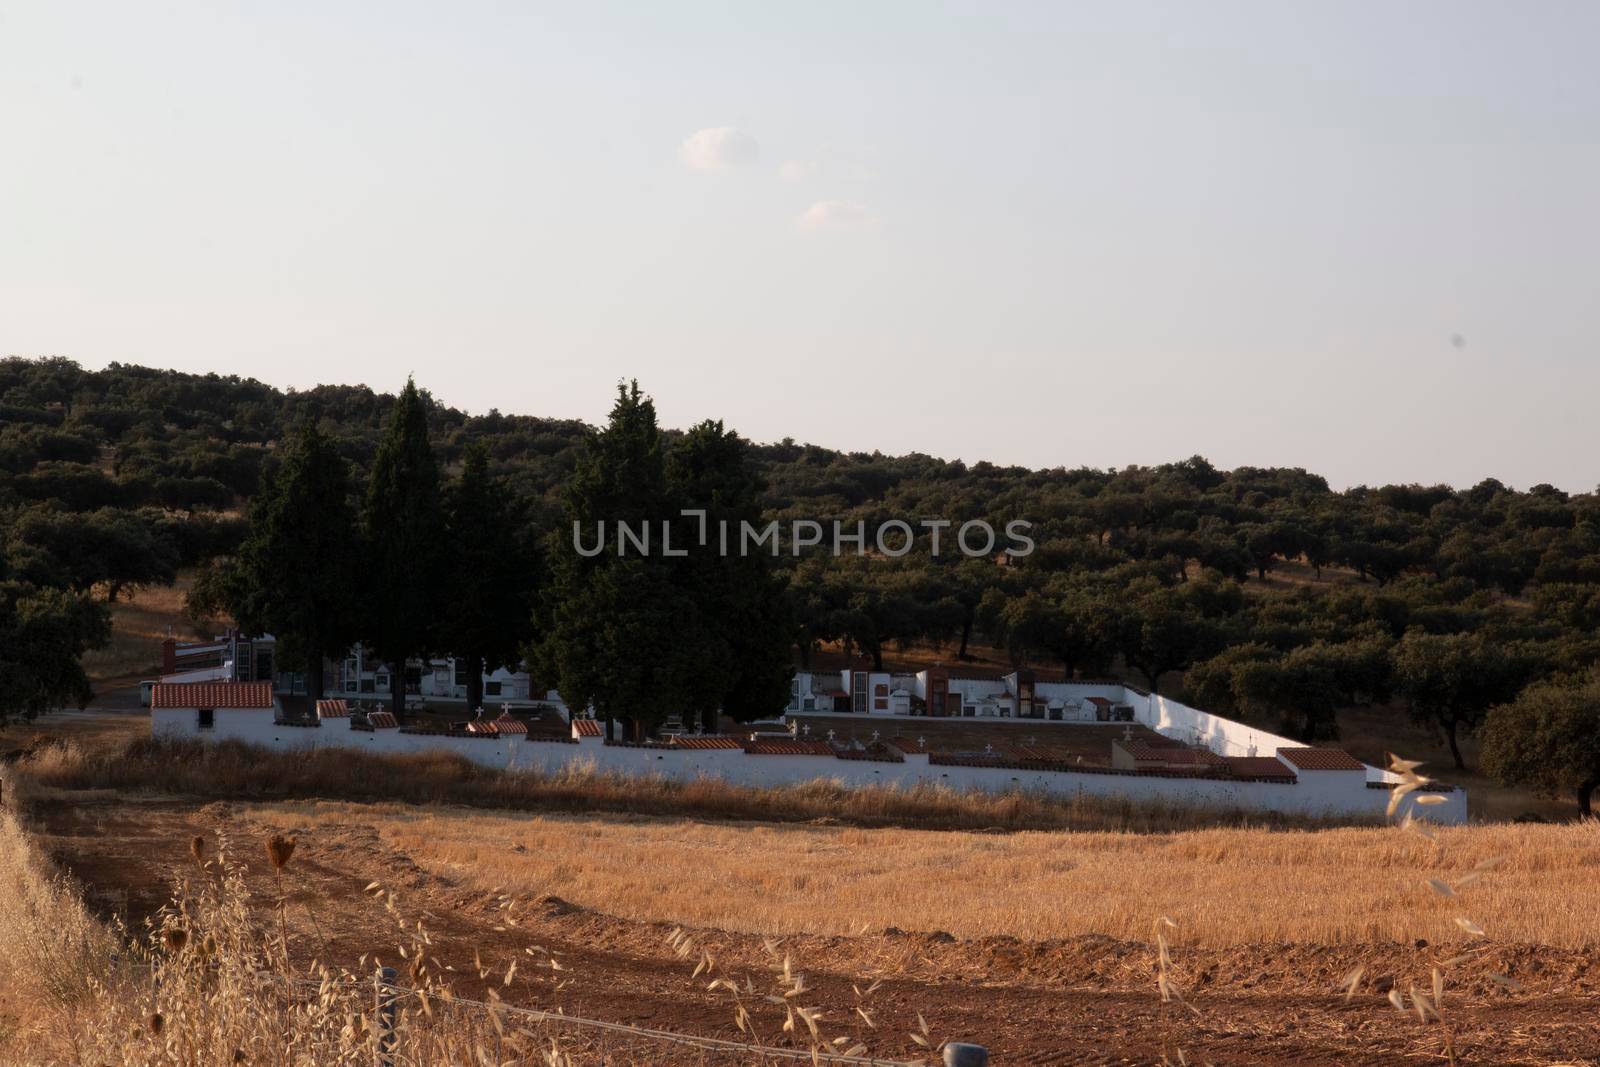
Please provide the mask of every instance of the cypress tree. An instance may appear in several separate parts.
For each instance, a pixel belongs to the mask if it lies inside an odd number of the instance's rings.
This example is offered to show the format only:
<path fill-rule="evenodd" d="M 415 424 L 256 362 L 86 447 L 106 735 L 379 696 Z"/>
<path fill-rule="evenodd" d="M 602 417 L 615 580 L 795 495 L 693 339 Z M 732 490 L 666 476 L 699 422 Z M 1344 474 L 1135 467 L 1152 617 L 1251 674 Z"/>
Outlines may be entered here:
<path fill-rule="evenodd" d="M 527 534 L 528 522 L 524 507 L 510 496 L 509 488 L 489 474 L 487 452 L 479 442 L 468 446 L 461 477 L 446 493 L 446 529 L 450 575 L 439 645 L 450 650 L 466 671 L 468 712 L 483 706 L 483 671 L 516 664 L 522 644 L 533 636 L 533 597 L 536 580 L 536 559 Z"/>
<path fill-rule="evenodd" d="M 545 624 L 537 655 L 543 669 L 552 674 L 567 705 L 576 713 L 592 705 L 612 736 L 618 717 L 632 721 L 636 737 L 645 725 L 687 708 L 687 660 L 694 643 L 684 639 L 690 628 L 669 564 L 658 552 L 661 523 L 676 515 L 667 488 L 661 441 L 653 403 L 634 382 L 621 386 L 605 429 L 589 438 L 563 497 L 568 525 L 551 535 L 551 583 L 544 605 Z M 636 533 L 649 529 L 653 553 L 618 553 L 618 523 L 625 523 Z M 575 536 L 591 547 L 603 529 L 604 549 L 590 556 L 576 551 Z"/>
<path fill-rule="evenodd" d="M 396 714 L 404 710 L 406 662 L 413 657 L 425 657 L 435 649 L 446 577 L 445 529 L 437 464 L 428 436 L 425 401 L 409 378 L 395 405 L 373 462 L 363 516 L 365 559 L 364 619 L 362 629 L 377 656 L 390 665 L 392 703 Z"/>
<path fill-rule="evenodd" d="M 279 663 L 300 664 L 305 673 L 308 696 L 314 700 L 323 696 L 323 659 L 343 656 L 355 638 L 358 589 L 354 579 L 356 530 L 347 464 L 315 423 L 308 421 L 299 428 L 278 469 L 252 509 L 249 533 L 224 581 L 223 598 L 242 627 L 255 632 L 270 632 L 278 639 Z"/>
<path fill-rule="evenodd" d="M 706 511 L 706 546 L 693 546 L 688 556 L 677 560 L 683 602 L 695 605 L 686 615 L 694 621 L 698 655 L 691 677 L 691 699 L 708 733 L 717 730 L 717 712 L 724 711 L 736 721 L 749 721 L 778 712 L 786 704 L 792 675 L 789 652 L 792 627 L 781 583 L 770 557 L 759 552 L 741 556 L 736 548 L 741 521 L 759 525 L 761 484 L 750 463 L 748 444 L 719 421 L 707 420 L 691 428 L 669 454 L 669 482 L 682 508 Z M 724 556 L 718 548 L 724 523 L 729 533 L 730 552 Z"/>

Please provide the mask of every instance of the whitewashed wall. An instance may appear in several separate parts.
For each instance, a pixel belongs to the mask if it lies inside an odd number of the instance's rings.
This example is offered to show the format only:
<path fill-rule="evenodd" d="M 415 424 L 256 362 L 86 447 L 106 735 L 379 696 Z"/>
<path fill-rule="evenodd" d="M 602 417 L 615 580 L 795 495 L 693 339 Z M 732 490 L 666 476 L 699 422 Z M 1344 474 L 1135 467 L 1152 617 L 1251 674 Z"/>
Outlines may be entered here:
<path fill-rule="evenodd" d="M 351 730 L 349 719 L 328 719 L 319 728 L 277 725 L 267 710 L 217 709 L 214 729 L 198 731 L 193 709 L 153 709 L 152 730 L 154 734 L 240 741 L 279 751 L 319 747 L 342 747 L 389 755 L 446 750 L 490 768 L 555 772 L 573 765 L 629 775 L 658 775 L 681 782 L 709 776 L 742 785 L 767 786 L 829 779 L 846 785 L 930 783 L 958 790 L 1035 790 L 1063 796 L 1116 797 L 1317 816 L 1382 816 L 1390 795 L 1387 789 L 1368 788 L 1362 772 L 1301 772 L 1296 784 L 931 765 L 926 755 L 911 755 L 902 763 L 838 759 L 831 756 L 748 755 L 741 749 L 668 749 L 605 744 L 601 738 L 584 738 L 575 743 L 506 738 L 407 734 L 397 730 Z M 1445 794 L 1445 803 L 1417 810 L 1419 815 L 1441 822 L 1463 822 L 1467 816 L 1464 791 Z"/>

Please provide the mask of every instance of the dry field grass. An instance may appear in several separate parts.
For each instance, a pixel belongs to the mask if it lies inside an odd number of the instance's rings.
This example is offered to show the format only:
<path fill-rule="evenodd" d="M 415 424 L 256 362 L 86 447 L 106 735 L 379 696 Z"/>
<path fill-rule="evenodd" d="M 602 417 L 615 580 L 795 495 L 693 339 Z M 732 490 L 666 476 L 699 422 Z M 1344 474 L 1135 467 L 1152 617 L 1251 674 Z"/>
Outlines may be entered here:
<path fill-rule="evenodd" d="M 1578 949 L 1599 946 L 1600 824 L 1438 829 L 1434 840 L 1392 829 L 1349 828 L 1307 832 L 1208 830 L 1163 834 L 1025 832 L 1002 834 L 759 824 L 722 824 L 642 817 L 554 816 L 311 802 L 258 808 L 253 816 L 271 827 L 305 832 L 360 821 L 426 869 L 467 885 L 531 896 L 551 895 L 619 917 L 769 935 L 854 934 L 897 927 L 969 938 L 1006 935 L 1035 941 L 1095 934 L 1124 939 L 1147 938 L 1153 915 L 1172 916 L 1194 944 L 1216 947 L 1291 941 L 1335 945 L 1425 938 L 1438 943 L 1469 941 L 1454 920 L 1465 914 L 1497 938 Z M 1448 898 L 1427 887 L 1428 878 L 1459 885 L 1480 863 L 1504 861 Z"/>
<path fill-rule="evenodd" d="M 599 815 L 301 799 L 201 800 L 162 789 L 188 780 L 184 766 L 156 781 L 122 748 L 86 765 L 71 745 L 45 746 L 14 774 L 37 847 L 82 880 L 94 917 L 124 919 L 151 970 L 109 975 L 72 946 L 98 944 L 73 896 L 30 859 L 18 894 L 0 894 L 0 926 L 34 934 L 1 936 L 0 1063 L 228 1063 L 231 1048 L 247 1048 L 246 1062 L 369 1062 L 372 955 L 412 969 L 466 997 L 739 1041 L 730 989 L 713 987 L 696 962 L 714 956 L 714 976 L 762 992 L 748 1000 L 763 1039 L 805 1048 L 808 1036 L 780 1031 L 787 1003 L 772 961 L 790 954 L 805 976 L 800 1004 L 824 1012 L 822 1034 L 902 1060 L 924 1055 L 911 1038 L 925 1016 L 936 1039 L 981 1039 L 1003 1064 L 1153 1064 L 1186 1061 L 1233 1065 L 1437 1062 L 1448 1045 L 1462 1064 L 1596 1063 L 1600 1046 L 1592 1015 L 1600 974 L 1592 899 L 1600 826 L 1470 827 L 1423 836 L 1396 828 L 1144 832 L 959 832 L 633 814 Z M 510 1054 L 484 1030 L 439 1025 L 413 1014 L 415 1062 L 708 1064 L 705 1054 L 669 1046 L 596 1047 L 565 1021 Z M 165 936 L 173 924 L 228 935 L 222 963 L 195 966 Z M 337 980 L 311 1003 L 288 1003 L 258 976 L 315 976 L 323 965 Z M 344 767 L 373 789 L 453 768 L 393 761 L 395 768 Z M 189 843 L 199 835 L 210 849 L 228 842 L 238 860 L 225 876 L 198 868 Z M 1447 1022 L 1419 1018 L 1414 996 L 1438 981 Z M 263 846 L 284 834 L 298 842 L 281 882 Z M 20 834 L 0 834 L 0 875 L 11 881 Z M 44 976 L 76 968 L 104 987 L 58 982 L 53 993 Z M 1199 1014 L 1160 996 L 1160 981 L 1175 983 Z M 211 769 L 252 781 L 250 766 L 224 763 Z M 18 1058 L 13 1051 L 41 1043 L 54 1055 Z M 539 1052 L 553 1036 L 565 1052 L 554 1062 Z M 207 900 L 211 883 L 227 880 L 227 899 Z M 123 769 L 122 789 L 107 788 L 109 768 Z M 152 1007 L 168 1020 L 159 1034 L 148 1023 Z M 161 910 L 176 885 L 178 909 Z"/>
<path fill-rule="evenodd" d="M 104 648 L 90 651 L 83 658 L 84 668 L 97 688 L 110 684 L 134 684 L 159 672 L 161 663 L 161 641 L 170 634 L 180 641 L 200 640 L 210 637 L 210 633 L 195 625 L 184 612 L 184 598 L 193 582 L 193 572 L 183 571 L 172 587 L 153 586 L 126 593 L 110 606 L 112 621 L 112 638 Z"/>

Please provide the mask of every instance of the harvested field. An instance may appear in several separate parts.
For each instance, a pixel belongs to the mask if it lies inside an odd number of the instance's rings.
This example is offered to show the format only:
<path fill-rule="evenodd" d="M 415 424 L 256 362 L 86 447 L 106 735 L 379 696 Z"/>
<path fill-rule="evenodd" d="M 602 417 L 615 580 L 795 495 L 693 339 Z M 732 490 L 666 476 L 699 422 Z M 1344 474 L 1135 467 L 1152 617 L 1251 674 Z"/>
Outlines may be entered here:
<path fill-rule="evenodd" d="M 972 938 L 1009 935 L 1030 941 L 1091 935 L 1141 939 L 1159 914 L 1176 919 L 1186 942 L 1216 947 L 1295 941 L 1332 945 L 1426 939 L 1442 944 L 1469 942 L 1454 920 L 1463 914 L 1501 938 L 1579 949 L 1600 946 L 1600 917 L 1589 908 L 1600 877 L 1600 824 L 1436 830 L 1434 840 L 1388 828 L 1272 833 L 1253 830 L 1207 830 L 1168 834 L 1022 832 L 995 834 L 594 816 L 546 816 L 441 808 L 305 803 L 256 807 L 252 819 L 314 839 L 325 829 L 360 822 L 431 873 L 475 888 L 538 896 L 552 894 L 619 917 L 782 936 L 800 933 L 847 935 L 893 927 Z M 1456 885 L 1482 864 L 1497 859 L 1500 864 L 1447 898 L 1426 885 L 1429 878 Z"/>
<path fill-rule="evenodd" d="M 300 829 L 288 914 L 293 949 L 348 962 L 397 942 L 392 919 L 361 892 L 374 879 L 396 894 L 403 912 L 423 916 L 440 959 L 460 973 L 461 995 L 481 997 L 492 984 L 512 1003 L 705 1035 L 739 1037 L 726 995 L 711 991 L 665 943 L 674 915 L 693 915 L 695 895 L 718 921 L 694 924 L 693 935 L 730 974 L 770 983 L 771 963 L 758 930 L 781 931 L 781 947 L 807 975 L 808 1001 L 878 1055 L 912 1057 L 919 1011 L 937 1039 L 975 1039 L 991 1046 L 997 1064 L 1153 1064 L 1177 1046 L 1193 1061 L 1232 1064 L 1377 1064 L 1440 1059 L 1440 1027 L 1394 1011 L 1383 995 L 1390 984 L 1427 983 L 1430 968 L 1445 955 L 1468 957 L 1450 965 L 1446 1001 L 1463 1063 L 1591 1063 L 1600 1053 L 1591 1007 L 1600 988 L 1600 959 L 1578 902 L 1593 882 L 1594 832 L 1588 827 L 1539 827 L 1527 843 L 1454 830 L 1439 846 L 1392 831 L 1331 831 L 1338 848 L 1306 848 L 1313 835 L 1243 831 L 1237 843 L 1204 832 L 1128 840 L 1046 841 L 1046 834 L 978 835 L 592 817 L 565 818 L 345 804 L 230 804 L 99 794 L 36 797 L 45 847 L 87 884 L 94 907 L 138 923 L 165 898 L 167 882 L 188 868 L 191 836 L 228 840 L 268 899 L 272 880 L 261 845 L 275 830 Z M 1546 928 L 1569 947 L 1530 944 L 1480 918 L 1491 937 L 1463 953 L 1460 933 L 1446 941 L 1320 926 L 1312 894 L 1351 897 L 1347 917 L 1366 899 L 1397 926 L 1410 908 L 1428 931 L 1440 913 L 1421 877 L 1440 858 L 1456 878 L 1479 857 L 1509 846 L 1513 859 L 1461 894 L 1462 907 L 1515 923 L 1512 897 L 1525 892 L 1534 908 L 1525 931 Z M 1165 868 L 1195 897 L 1174 935 L 1173 976 L 1188 992 L 1198 1017 L 1160 1003 L 1148 930 L 1165 899 L 1137 895 L 1138 878 L 1122 878 L 1126 902 L 1102 919 L 1106 897 L 1056 906 L 1070 921 L 1037 910 L 1038 937 L 994 932 L 1052 884 L 1088 862 L 1104 877 L 1136 862 L 1153 878 Z M 1333 852 L 1300 902 L 1313 932 L 1294 937 L 1291 903 L 1274 916 L 1281 939 L 1263 925 L 1234 937 L 1226 929 L 1241 884 L 1218 876 L 1248 859 L 1279 880 L 1323 851 Z M 925 887 L 944 851 L 1000 864 L 970 886 L 972 919 L 958 936 Z M 899 922 L 843 933 L 861 901 L 823 897 L 863 880 L 875 865 Z M 704 1054 L 664 1048 L 613 1053 L 610 1062 L 705 1063 Z M 628 888 L 651 878 L 664 901 L 653 913 Z M 781 1039 L 782 1009 L 756 1006 L 762 1031 Z M 868 1028 L 854 1013 L 856 991 L 875 981 Z M 586 864 L 614 879 L 633 866 L 633 878 L 582 888 Z M 1338 984 L 1356 965 L 1366 968 L 1357 993 L 1346 1002 Z M 1063 870 L 1017 866 L 1026 856 L 1041 864 L 1058 852 Z M 508 987 L 500 979 L 512 958 L 525 961 Z M 726 881 L 740 865 L 751 869 L 751 883 Z M 528 902 L 507 922 L 506 899 Z M 1512 994 L 1492 974 L 1520 983 Z M 683 855 L 668 863 L 673 838 Z"/>

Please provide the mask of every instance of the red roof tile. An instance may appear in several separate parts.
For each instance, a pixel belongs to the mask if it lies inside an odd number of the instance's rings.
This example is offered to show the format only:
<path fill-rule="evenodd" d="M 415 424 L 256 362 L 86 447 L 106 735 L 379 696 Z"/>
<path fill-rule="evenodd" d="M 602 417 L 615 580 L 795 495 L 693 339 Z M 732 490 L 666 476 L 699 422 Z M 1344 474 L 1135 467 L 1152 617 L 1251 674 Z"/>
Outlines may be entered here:
<path fill-rule="evenodd" d="M 153 686 L 151 700 L 152 708 L 182 708 L 215 709 L 219 708 L 270 709 L 274 707 L 271 682 L 195 682 L 191 683 L 160 683 Z"/>
<path fill-rule="evenodd" d="M 1192 748 L 1179 744 L 1167 745 L 1141 740 L 1119 741 L 1115 742 L 1138 761 L 1149 761 L 1175 765 L 1182 764 L 1220 766 L 1224 764 L 1224 759 L 1207 749 Z"/>
<path fill-rule="evenodd" d="M 734 737 L 718 735 L 710 736 L 677 736 L 672 738 L 670 743 L 674 747 L 686 749 L 710 750 L 717 749 L 739 749 L 743 747 L 740 741 Z"/>
<path fill-rule="evenodd" d="M 1225 757 L 1226 766 L 1234 776 L 1242 778 L 1267 778 L 1291 781 L 1296 777 L 1293 770 L 1275 757 L 1231 757 Z"/>
<path fill-rule="evenodd" d="M 347 700 L 342 699 L 325 699 L 316 701 L 316 711 L 318 719 L 339 718 L 349 717 L 350 713 Z"/>
<path fill-rule="evenodd" d="M 1366 766 L 1347 752 L 1341 750 L 1307 747 L 1279 748 L 1276 754 L 1300 770 L 1325 771 L 1347 771 L 1364 770 Z"/>
<path fill-rule="evenodd" d="M 604 735 L 603 725 L 597 720 L 591 719 L 574 719 L 571 724 L 574 734 L 581 737 L 599 737 Z"/>
<path fill-rule="evenodd" d="M 494 727 L 497 733 L 501 735 L 514 734 L 528 734 L 528 725 L 503 712 L 500 716 L 490 724 Z"/>
<path fill-rule="evenodd" d="M 392 712 L 383 711 L 372 711 L 367 714 L 368 723 L 373 729 L 388 728 L 398 728 L 398 723 Z"/>
<path fill-rule="evenodd" d="M 826 755 L 831 756 L 835 754 L 833 748 L 825 742 L 770 739 L 760 739 L 744 742 L 742 746 L 747 754 L 764 755 Z"/>

